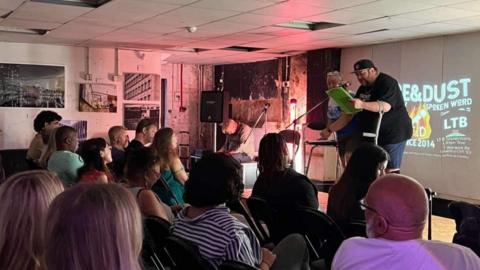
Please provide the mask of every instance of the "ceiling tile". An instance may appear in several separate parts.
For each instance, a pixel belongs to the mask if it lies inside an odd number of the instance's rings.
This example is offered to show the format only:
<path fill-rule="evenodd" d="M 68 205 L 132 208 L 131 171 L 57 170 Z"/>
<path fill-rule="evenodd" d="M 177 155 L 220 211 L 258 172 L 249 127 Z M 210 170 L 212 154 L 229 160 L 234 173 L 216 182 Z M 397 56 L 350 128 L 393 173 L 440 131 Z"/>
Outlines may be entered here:
<path fill-rule="evenodd" d="M 124 29 L 120 29 L 97 37 L 95 40 L 107 41 L 122 42 L 135 42 L 139 40 L 142 40 L 150 38 L 156 36 L 153 34 L 137 31 Z"/>
<path fill-rule="evenodd" d="M 309 5 L 327 8 L 334 9 L 339 9 L 351 7 L 367 3 L 377 1 L 375 0 L 320 0 L 322 1 L 316 0 L 290 0 L 294 3 L 308 4 Z"/>
<path fill-rule="evenodd" d="M 14 10 L 20 6 L 26 0 L 9 0 L 5 1 L 0 1 L 0 10 L 5 10 L 9 11 Z M 2 15 L 4 14 L 3 12 Z"/>
<path fill-rule="evenodd" d="M 50 30 L 58 27 L 62 25 L 63 24 L 58 23 L 48 22 L 37 21 L 18 19 L 11 18 L 7 18 L 0 22 L 0 26 L 5 26 L 21 28 L 26 29 L 41 29 Z"/>
<path fill-rule="evenodd" d="M 165 34 L 175 32 L 176 32 L 183 29 L 171 26 L 167 26 L 165 25 L 161 26 L 149 23 L 136 23 L 124 28 L 124 29 L 138 31 L 155 34 Z"/>
<path fill-rule="evenodd" d="M 276 5 L 253 11 L 251 13 L 270 16 L 275 16 L 287 18 L 292 19 L 296 19 L 328 12 L 333 10 L 331 9 L 325 8 L 309 5 L 291 2 L 280 3 Z"/>
<path fill-rule="evenodd" d="M 61 26 L 55 29 L 48 34 L 49 37 L 68 39 L 76 40 L 91 39 L 103 34 L 110 32 L 115 29 L 107 27 L 95 26 L 92 25 L 88 26 L 75 22 L 71 22 Z"/>
<path fill-rule="evenodd" d="M 445 7 L 438 7 L 425 10 L 408 13 L 397 16 L 403 18 L 415 19 L 422 20 L 428 22 L 438 22 L 460 18 L 473 16 L 480 15 L 480 12 L 476 12 L 467 10 L 457 9 Z"/>
<path fill-rule="evenodd" d="M 344 9 L 348 11 L 359 12 L 377 14 L 381 16 L 388 16 L 410 12 L 435 7 L 431 4 L 425 4 L 420 1 L 409 1 L 401 0 L 403 1 L 393 0 L 380 0 Z"/>
<path fill-rule="evenodd" d="M 302 20 L 317 22 L 327 22 L 345 24 L 349 24 L 369 20 L 380 17 L 378 14 L 365 13 L 340 10 L 330 12 L 321 14 L 308 17 L 302 18 Z"/>
<path fill-rule="evenodd" d="M 357 34 L 369 32 L 376 31 L 384 29 L 395 29 L 413 26 L 418 25 L 425 24 L 425 22 L 421 21 L 403 18 L 395 17 L 383 17 L 378 19 L 374 20 L 341 26 L 317 31 L 318 32 L 328 32 L 346 34 Z"/>
<path fill-rule="evenodd" d="M 211 9 L 230 10 L 243 12 L 257 9 L 273 5 L 279 2 L 282 2 L 286 0 L 240 0 L 242 1 L 236 0 L 220 0 L 222 1 L 214 0 L 203 0 L 190 5 L 192 6 Z"/>
<path fill-rule="evenodd" d="M 476 0 L 478 1 L 473 1 L 458 3 L 459 4 L 450 5 L 447 7 L 453 8 L 466 10 L 471 11 L 480 12 L 480 1 Z"/>
<path fill-rule="evenodd" d="M 83 17 L 90 18 L 94 18 L 104 20 L 122 21 L 129 22 L 139 22 L 146 19 L 160 14 L 177 8 L 180 6 L 178 5 L 152 2 L 148 1 L 128 0 L 118 0 L 116 1 L 112 1 L 107 3 L 87 14 Z"/>
<path fill-rule="evenodd" d="M 13 12 L 9 17 L 10 18 L 32 20 L 48 22 L 60 23 L 64 23 L 69 21 L 81 15 L 93 10 L 93 8 L 82 7 L 65 5 L 50 4 L 35 2 L 26 2 Z"/>
<path fill-rule="evenodd" d="M 249 13 L 245 13 L 245 14 L 238 15 L 227 19 L 225 20 L 230 22 L 241 23 L 256 26 L 268 26 L 281 23 L 288 22 L 289 18 L 273 16 L 260 15 L 256 14 Z"/>
<path fill-rule="evenodd" d="M 180 27 L 191 26 L 196 26 L 204 24 L 218 20 L 223 18 L 227 18 L 234 15 L 239 13 L 235 11 L 213 10 L 209 9 L 186 6 L 154 17 L 143 22 L 150 23 L 156 24 L 160 26 L 164 25 Z"/>

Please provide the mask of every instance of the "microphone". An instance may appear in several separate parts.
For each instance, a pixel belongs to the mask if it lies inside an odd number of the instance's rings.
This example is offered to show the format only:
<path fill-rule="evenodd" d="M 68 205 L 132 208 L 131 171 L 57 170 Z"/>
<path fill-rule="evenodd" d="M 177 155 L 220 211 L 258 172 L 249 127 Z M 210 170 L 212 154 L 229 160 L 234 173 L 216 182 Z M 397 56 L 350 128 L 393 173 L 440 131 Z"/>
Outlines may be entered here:
<path fill-rule="evenodd" d="M 263 106 L 263 110 L 265 110 L 265 111 L 272 105 L 269 103 L 265 103 L 264 108 Z"/>

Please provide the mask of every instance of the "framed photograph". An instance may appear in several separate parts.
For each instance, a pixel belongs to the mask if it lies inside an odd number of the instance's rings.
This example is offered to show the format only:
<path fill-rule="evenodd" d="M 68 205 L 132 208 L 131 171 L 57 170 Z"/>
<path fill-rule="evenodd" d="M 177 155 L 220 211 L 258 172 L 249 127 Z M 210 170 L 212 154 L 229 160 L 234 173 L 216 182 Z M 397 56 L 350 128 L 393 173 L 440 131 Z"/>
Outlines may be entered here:
<path fill-rule="evenodd" d="M 113 113 L 117 112 L 117 97 L 116 86 L 112 84 L 107 84 L 87 83 L 85 84 L 80 84 L 80 90 L 79 107 L 79 111 L 84 112 L 109 112 Z"/>
<path fill-rule="evenodd" d="M 87 139 L 87 121 L 85 120 L 61 120 L 60 124 L 64 126 L 69 126 L 74 128 L 77 132 L 77 137 L 78 141 L 83 141 Z"/>
<path fill-rule="evenodd" d="M 124 101 L 160 101 L 160 92 L 161 80 L 160 76 L 155 74 L 133 73 L 124 73 Z"/>
<path fill-rule="evenodd" d="M 22 64 L 12 64 L 0 63 L 0 107 L 22 107 L 45 108 L 65 108 L 65 66 L 38 65 Z"/>
<path fill-rule="evenodd" d="M 158 124 L 160 120 L 160 106 L 157 104 L 124 104 L 124 126 L 129 130 L 135 130 L 137 125 L 140 120 L 145 118 L 149 118 L 153 120 Z"/>

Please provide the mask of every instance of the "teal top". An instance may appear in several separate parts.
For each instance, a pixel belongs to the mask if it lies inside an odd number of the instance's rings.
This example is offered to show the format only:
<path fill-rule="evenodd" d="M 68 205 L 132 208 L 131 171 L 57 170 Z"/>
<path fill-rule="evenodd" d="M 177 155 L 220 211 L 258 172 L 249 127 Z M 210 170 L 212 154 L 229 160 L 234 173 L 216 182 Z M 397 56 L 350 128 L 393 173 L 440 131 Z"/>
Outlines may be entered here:
<path fill-rule="evenodd" d="M 184 190 L 184 186 L 177 180 L 176 180 L 174 175 L 171 170 L 166 170 L 162 172 L 161 176 L 171 191 L 171 193 L 165 188 L 160 179 L 153 185 L 152 189 L 160 198 L 165 204 L 172 206 L 177 204 L 182 205 L 186 203 L 183 198 Z"/>
<path fill-rule="evenodd" d="M 77 154 L 70 151 L 55 151 L 51 156 L 48 161 L 48 165 L 47 167 L 49 171 L 56 172 L 60 180 L 68 187 L 74 185 L 77 181 L 77 173 L 78 169 L 82 167 L 84 163 L 81 157 Z"/>

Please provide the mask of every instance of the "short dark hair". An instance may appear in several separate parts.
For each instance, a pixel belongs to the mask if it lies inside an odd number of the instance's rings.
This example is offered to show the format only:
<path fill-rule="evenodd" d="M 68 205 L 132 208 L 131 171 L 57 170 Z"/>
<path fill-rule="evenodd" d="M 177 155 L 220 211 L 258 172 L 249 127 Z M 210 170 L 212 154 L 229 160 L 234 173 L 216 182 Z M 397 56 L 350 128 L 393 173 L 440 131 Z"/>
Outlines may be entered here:
<path fill-rule="evenodd" d="M 156 152 L 150 148 L 144 147 L 139 149 L 133 150 L 128 156 L 127 154 L 127 159 L 125 169 L 126 176 L 129 183 L 141 184 L 142 183 L 137 183 L 139 176 L 142 176 L 142 180 L 144 181 L 144 176 L 147 171 L 154 166 L 157 161 L 156 156 Z"/>
<path fill-rule="evenodd" d="M 55 132 L 55 140 L 57 148 L 58 149 L 60 145 L 62 145 L 67 137 L 71 134 L 76 134 L 76 130 L 72 127 L 68 126 L 62 126 L 58 128 L 57 128 Z"/>
<path fill-rule="evenodd" d="M 224 154 L 218 153 L 213 153 L 205 156 L 199 161 L 194 166 L 190 173 L 189 178 L 185 184 L 185 189 L 184 198 L 186 202 L 196 207 L 216 206 L 223 203 L 237 200 L 243 191 L 243 184 L 239 172 L 241 165 L 234 159 Z"/>
<path fill-rule="evenodd" d="M 39 132 L 43 130 L 45 124 L 48 123 L 55 121 L 61 121 L 62 119 L 62 117 L 60 115 L 53 111 L 42 111 L 35 117 L 34 122 L 34 130 L 37 132 Z"/>
<path fill-rule="evenodd" d="M 137 125 L 136 129 L 136 133 L 142 133 L 144 128 L 149 128 L 151 126 L 157 126 L 157 125 L 152 119 L 148 118 L 143 118 L 145 119 L 140 120 Z"/>
<path fill-rule="evenodd" d="M 106 167 L 103 159 L 100 153 L 102 151 L 107 147 L 107 143 L 105 139 L 101 138 L 93 138 L 80 143 L 79 153 L 82 158 L 84 162 L 84 166 L 81 167 L 78 171 L 78 178 L 80 179 L 82 175 L 90 170 L 94 169 L 100 171 L 106 172 Z"/>

